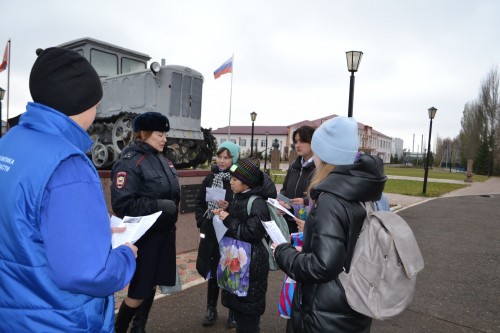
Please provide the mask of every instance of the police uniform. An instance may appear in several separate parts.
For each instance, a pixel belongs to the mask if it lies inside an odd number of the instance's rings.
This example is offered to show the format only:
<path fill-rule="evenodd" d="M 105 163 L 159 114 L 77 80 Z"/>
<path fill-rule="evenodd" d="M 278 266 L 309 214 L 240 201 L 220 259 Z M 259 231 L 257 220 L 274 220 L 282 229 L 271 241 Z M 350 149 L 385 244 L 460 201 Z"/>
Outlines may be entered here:
<path fill-rule="evenodd" d="M 121 157 L 112 168 L 111 202 L 114 213 L 119 217 L 128 216 L 142 216 L 151 214 L 161 210 L 162 214 L 154 224 L 135 244 L 139 250 L 137 260 L 137 268 L 128 290 L 128 297 L 135 299 L 144 299 L 150 297 L 152 288 L 157 285 L 174 286 L 176 278 L 175 224 L 177 220 L 180 191 L 178 174 L 172 163 L 154 148 L 145 142 L 135 141 L 123 150 Z"/>

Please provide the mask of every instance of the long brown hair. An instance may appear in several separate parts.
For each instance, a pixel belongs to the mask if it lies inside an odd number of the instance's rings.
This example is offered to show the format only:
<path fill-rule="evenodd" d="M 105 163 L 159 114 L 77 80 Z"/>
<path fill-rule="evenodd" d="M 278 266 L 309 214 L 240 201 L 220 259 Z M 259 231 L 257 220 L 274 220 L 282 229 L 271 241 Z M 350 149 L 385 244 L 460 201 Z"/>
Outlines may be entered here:
<path fill-rule="evenodd" d="M 312 188 L 319 184 L 322 181 L 335 169 L 335 165 L 330 164 L 322 161 L 320 161 L 319 165 L 316 166 L 315 171 L 315 172 L 308 188 L 308 195 L 311 199 L 311 192 Z"/>

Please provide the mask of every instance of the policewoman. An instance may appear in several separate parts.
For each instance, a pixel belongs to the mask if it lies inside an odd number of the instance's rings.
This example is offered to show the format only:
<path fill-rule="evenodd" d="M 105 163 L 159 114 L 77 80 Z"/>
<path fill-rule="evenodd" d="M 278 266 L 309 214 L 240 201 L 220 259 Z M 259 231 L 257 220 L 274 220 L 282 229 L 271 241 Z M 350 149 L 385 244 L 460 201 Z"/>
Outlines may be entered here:
<path fill-rule="evenodd" d="M 174 286 L 176 281 L 176 271 L 175 224 L 177 220 L 180 195 L 180 189 L 178 175 L 171 161 L 167 160 L 162 153 L 167 141 L 167 133 L 169 129 L 169 122 L 166 116 L 156 112 L 147 112 L 136 117 L 133 122 L 134 140 L 123 150 L 119 159 L 112 168 L 111 202 L 114 213 L 119 217 L 130 216 L 145 216 L 162 210 L 161 215 L 151 228 L 135 243 L 141 255 L 137 259 L 137 268 L 128 288 L 128 294 L 121 306 L 115 322 L 115 333 L 126 332 L 132 319 L 133 320 L 131 332 L 143 332 L 153 301 L 157 285 Z"/>

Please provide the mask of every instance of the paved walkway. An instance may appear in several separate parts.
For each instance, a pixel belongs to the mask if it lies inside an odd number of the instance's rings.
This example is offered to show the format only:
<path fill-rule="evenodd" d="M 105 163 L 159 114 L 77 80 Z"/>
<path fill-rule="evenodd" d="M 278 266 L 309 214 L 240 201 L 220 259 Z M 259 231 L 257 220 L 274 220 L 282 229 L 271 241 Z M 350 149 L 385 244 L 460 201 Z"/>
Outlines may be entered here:
<path fill-rule="evenodd" d="M 499 303 L 500 249 L 499 245 L 500 225 L 497 220 L 500 215 L 500 194 L 491 194 L 500 192 L 499 180 L 490 180 L 475 189 L 473 193 L 454 193 L 447 197 L 435 198 L 421 204 L 403 208 L 398 212 L 410 225 L 418 241 L 425 263 L 425 269 L 418 275 L 414 301 L 402 314 L 384 321 L 374 321 L 371 329 L 371 333 L 412 333 L 433 332 L 487 333 L 500 332 Z M 226 324 L 228 310 L 219 303 L 218 310 L 219 318 L 215 325 L 208 328 L 201 326 L 206 307 L 206 282 L 172 295 L 156 300 L 146 328 L 149 333 L 208 333 L 229 333 Z M 266 298 L 266 310 L 260 321 L 261 333 L 285 332 L 286 321 L 277 315 L 277 302 L 283 282 L 283 274 L 280 270 L 269 274 Z"/>
<path fill-rule="evenodd" d="M 196 271 L 196 263 L 197 249 L 189 252 L 177 254 L 177 262 L 181 284 L 183 290 L 199 284 L 205 281 Z M 453 197 L 473 195 L 487 195 L 500 194 L 500 177 L 493 177 L 484 182 L 463 183 L 471 185 L 461 189 L 447 193 L 442 197 Z M 402 210 L 407 208 L 427 201 L 433 200 L 436 198 L 431 198 L 402 195 L 387 193 L 390 204 L 395 206 L 397 210 Z M 126 294 L 126 288 L 122 291 L 115 293 L 115 308 L 118 309 Z M 158 288 L 155 299 L 161 298 L 168 295 L 161 294 Z M 413 179 L 419 177 L 406 177 L 405 179 Z M 281 187 L 278 183 L 277 187 L 278 193 Z M 436 179 L 428 179 L 429 182 L 436 181 Z M 424 178 L 419 179 L 423 181 Z"/>

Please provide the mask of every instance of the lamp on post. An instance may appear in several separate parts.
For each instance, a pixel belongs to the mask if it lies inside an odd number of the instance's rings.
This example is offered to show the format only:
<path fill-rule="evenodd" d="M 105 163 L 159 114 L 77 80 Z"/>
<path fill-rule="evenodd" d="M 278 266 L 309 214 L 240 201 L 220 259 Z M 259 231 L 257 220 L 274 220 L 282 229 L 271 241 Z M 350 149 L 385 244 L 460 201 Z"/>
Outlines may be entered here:
<path fill-rule="evenodd" d="M 490 144 L 488 147 L 489 153 L 488 174 L 488 178 L 489 177 L 493 175 L 493 148 Z"/>
<path fill-rule="evenodd" d="M 432 128 L 432 124 L 433 118 L 434 118 L 437 111 L 437 109 L 433 107 L 432 107 L 428 109 L 428 114 L 430 119 L 429 136 L 428 141 L 427 158 L 426 156 L 425 171 L 424 178 L 423 191 L 424 195 L 426 193 L 427 181 L 429 164 L 430 154 L 431 138 Z"/>
<path fill-rule="evenodd" d="M 269 132 L 267 131 L 266 132 L 265 150 L 265 154 L 264 167 L 264 172 L 268 173 L 267 172 L 267 158 L 268 142 L 268 136 Z"/>
<path fill-rule="evenodd" d="M 2 137 L 3 131 L 2 113 L 2 102 L 5 94 L 5 90 L 1 88 L 0 89 L 0 138 Z"/>
<path fill-rule="evenodd" d="M 354 74 L 358 69 L 363 53 L 364 52 L 358 51 L 347 51 L 346 54 L 348 71 L 351 72 L 350 80 L 349 99 L 348 113 L 348 117 L 352 117 L 353 115 L 353 103 L 354 85 L 355 79 Z"/>
<path fill-rule="evenodd" d="M 253 111 L 253 112 L 250 113 L 252 123 L 251 136 L 251 148 L 250 157 L 253 157 L 254 138 L 254 123 L 256 119 L 257 113 Z"/>

